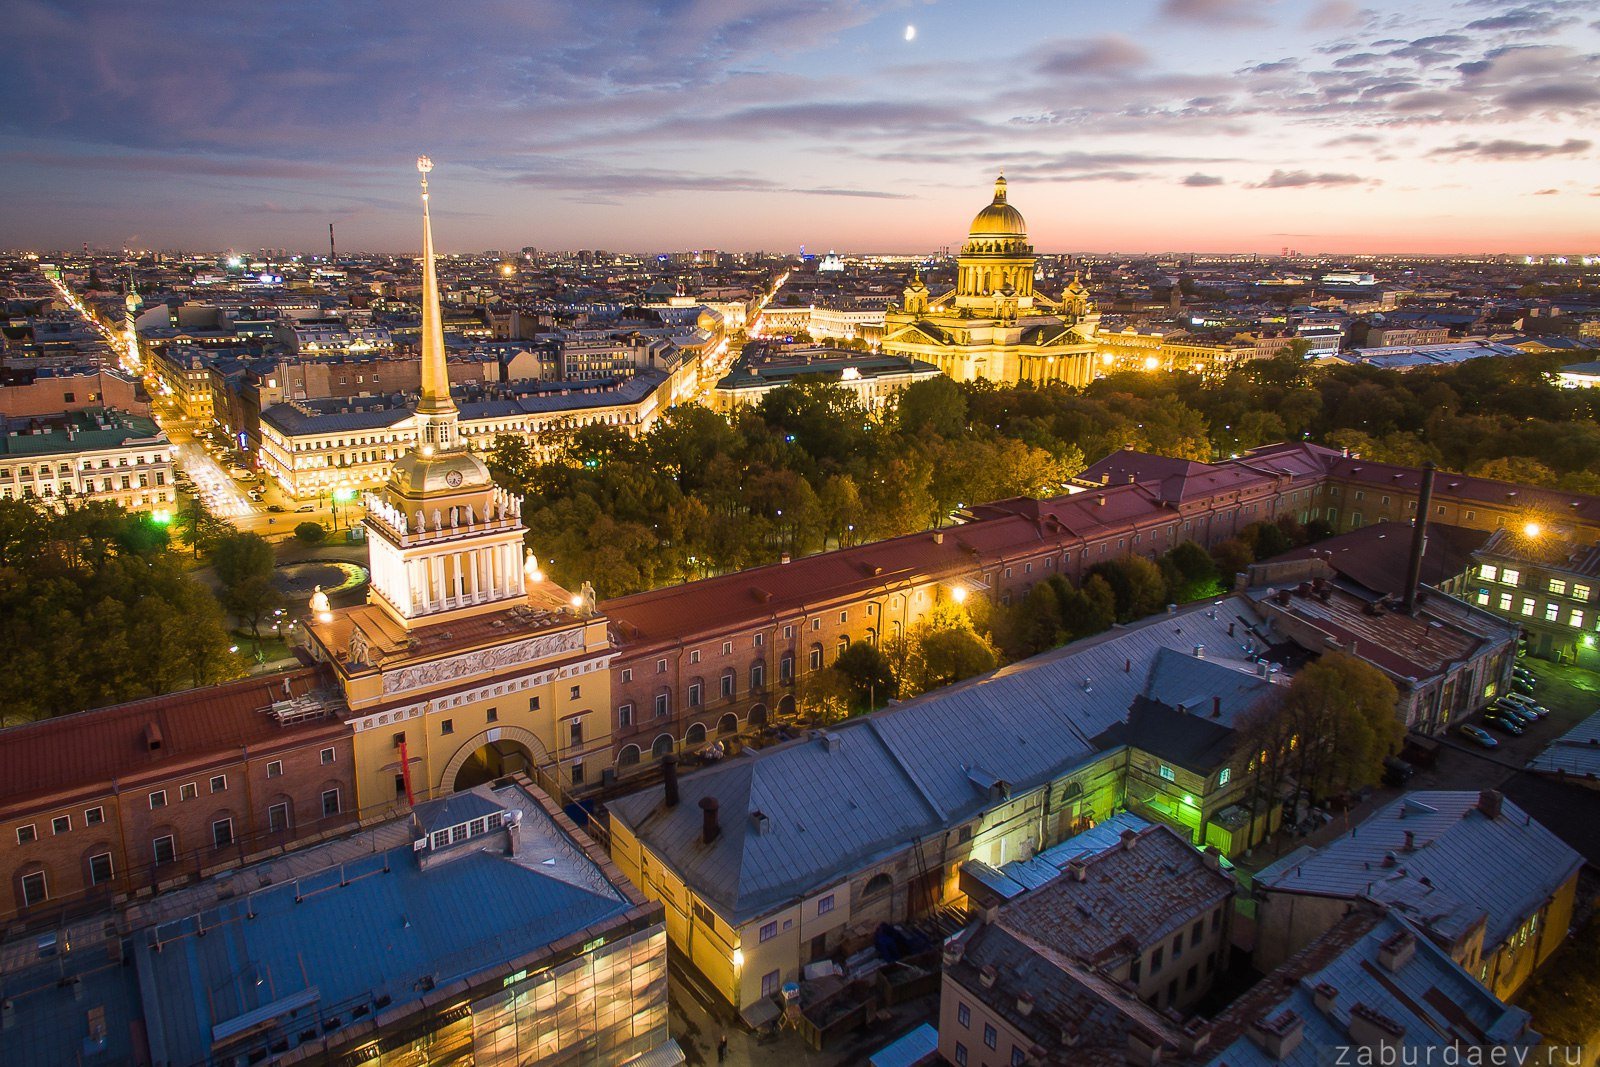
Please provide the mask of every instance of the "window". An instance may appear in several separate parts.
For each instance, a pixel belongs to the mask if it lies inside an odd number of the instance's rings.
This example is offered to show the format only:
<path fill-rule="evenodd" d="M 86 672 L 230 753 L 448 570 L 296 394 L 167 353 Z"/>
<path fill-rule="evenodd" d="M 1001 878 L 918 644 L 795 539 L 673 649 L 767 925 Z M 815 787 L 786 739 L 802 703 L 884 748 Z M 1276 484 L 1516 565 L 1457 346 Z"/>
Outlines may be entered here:
<path fill-rule="evenodd" d="M 585 777 L 584 766 L 582 761 L 575 761 L 570 766 L 570 776 L 571 784 L 575 786 L 583 784 Z"/>
<path fill-rule="evenodd" d="M 1228 785 L 1231 780 L 1231 768 L 1225 767 L 1220 770 L 1218 777 L 1218 783 L 1219 787 Z"/>
<path fill-rule="evenodd" d="M 1569 624 L 1575 628 L 1581 628 L 1584 624 L 1584 612 L 1581 610 L 1572 610 L 1569 620 Z"/>
<path fill-rule="evenodd" d="M 731 670 L 723 674 L 720 679 L 720 695 L 725 698 L 733 697 L 735 688 L 735 675 Z"/>
<path fill-rule="evenodd" d="M 722 645 L 722 655 L 726 656 L 732 654 L 733 646 L 731 641 L 724 641 Z"/>
<path fill-rule="evenodd" d="M 152 810 L 167 807 L 167 795 L 165 790 L 158 790 L 152 792 L 149 796 L 149 805 Z"/>
<path fill-rule="evenodd" d="M 667 663 L 666 659 L 658 659 L 656 662 L 656 674 L 665 673 L 667 669 Z"/>
<path fill-rule="evenodd" d="M 91 856 L 89 860 L 89 872 L 91 885 L 100 885 L 111 881 L 114 874 L 111 854 L 107 852 Z"/>
<path fill-rule="evenodd" d="M 784 638 L 793 638 L 794 634 L 794 628 L 792 624 L 790 625 L 785 625 L 784 630 Z"/>
<path fill-rule="evenodd" d="M 1193 946 L 1198 946 L 1204 934 L 1204 919 L 1195 921 L 1190 933 L 1190 944 Z"/>
<path fill-rule="evenodd" d="M 831 893 L 819 899 L 817 907 L 817 912 L 818 916 L 829 913 L 835 908 L 835 895 Z"/>
<path fill-rule="evenodd" d="M 1501 583 L 1509 585 L 1517 585 L 1520 577 L 1520 571 L 1516 569 L 1508 568 L 1503 570 L 1501 577 Z"/>
<path fill-rule="evenodd" d="M 70 832 L 71 828 L 71 823 L 70 816 L 59 816 L 53 818 L 51 826 L 53 836 Z"/>
<path fill-rule="evenodd" d="M 1178 979 L 1174 978 L 1169 982 L 1166 994 L 1167 1002 L 1169 1006 L 1176 1000 L 1177 994 Z"/>
<path fill-rule="evenodd" d="M 958 1042 L 955 1047 L 955 1061 L 958 1067 L 968 1067 L 968 1050 L 964 1044 Z"/>
<path fill-rule="evenodd" d="M 820 630 L 820 624 L 821 626 L 820 618 L 813 618 L 811 621 L 811 629 L 814 631 Z"/>
<path fill-rule="evenodd" d="M 334 763 L 336 756 L 335 749 L 331 747 L 320 749 L 319 756 L 319 760 L 322 765 L 329 765 Z"/>
<path fill-rule="evenodd" d="M 583 725 L 582 720 L 574 718 L 569 723 L 569 743 L 573 745 L 581 745 L 583 742 Z"/>
<path fill-rule="evenodd" d="M 1137 985 L 1141 978 L 1142 964 L 1142 959 L 1135 957 L 1130 964 L 1130 981 Z"/>
<path fill-rule="evenodd" d="M 970 1018 L 971 1020 L 970 1006 L 963 1002 L 958 1002 L 958 1010 L 957 1015 L 958 1023 L 964 1027 L 970 1027 Z"/>
<path fill-rule="evenodd" d="M 758 632 L 753 635 L 753 646 L 757 648 L 763 647 L 764 643 L 764 634 Z"/>
<path fill-rule="evenodd" d="M 581 696 L 581 686 L 577 685 L 570 686 L 569 699 L 574 700 L 579 700 Z"/>
<path fill-rule="evenodd" d="M 1590 597 L 1590 587 L 1585 584 L 1578 584 L 1574 583 L 1571 594 L 1574 599 L 1587 601 Z"/>
<path fill-rule="evenodd" d="M 1550 579 L 1548 584 L 1549 592 L 1556 595 L 1565 595 L 1567 586 L 1566 580 L 1556 579 Z"/>
<path fill-rule="evenodd" d="M 1164 764 L 1159 764 L 1159 774 L 1162 779 L 1169 781 L 1175 781 L 1175 772 L 1171 766 Z"/>
<path fill-rule="evenodd" d="M 1211 918 L 1211 930 L 1213 934 L 1217 933 L 1220 927 L 1220 923 L 1222 915 L 1222 909 L 1219 905 L 1212 913 Z"/>
<path fill-rule="evenodd" d="M 1512 594 L 1508 593 L 1501 593 L 1499 600 L 1499 610 L 1503 612 L 1510 612 L 1512 608 Z"/>
<path fill-rule="evenodd" d="M 1152 953 L 1151 959 L 1150 972 L 1153 975 L 1161 969 L 1164 957 L 1164 951 L 1161 947 L 1157 947 Z"/>
<path fill-rule="evenodd" d="M 633 725 L 633 717 L 634 707 L 632 703 L 627 703 L 619 706 L 618 711 L 618 723 L 619 727 L 627 727 Z"/>
<path fill-rule="evenodd" d="M 1521 614 L 1525 616 L 1532 616 L 1536 605 L 1533 598 L 1523 597 L 1521 604 Z"/>
<path fill-rule="evenodd" d="M 669 712 L 669 695 L 665 693 L 655 695 L 654 702 L 655 717 L 660 718 L 668 716 Z"/>
<path fill-rule="evenodd" d="M 768 997 L 776 995 L 780 988 L 780 971 L 774 970 L 762 976 L 761 983 L 761 996 Z"/>
<path fill-rule="evenodd" d="M 847 623 L 848 619 L 848 610 L 842 610 L 839 614 L 839 622 L 842 624 Z"/>
<path fill-rule="evenodd" d="M 441 721 L 441 734 L 445 735 L 449 735 L 453 734 L 453 719 L 447 718 Z"/>
<path fill-rule="evenodd" d="M 174 838 L 170 835 L 166 835 L 154 839 L 152 843 L 152 852 L 154 865 L 159 867 L 173 863 L 175 859 L 175 849 Z"/>
<path fill-rule="evenodd" d="M 815 644 L 810 648 L 809 659 L 809 665 L 811 670 L 820 670 L 823 665 L 823 650 L 821 646 Z"/>
<path fill-rule="evenodd" d="M 223 848 L 233 843 L 233 828 L 231 818 L 223 818 L 212 823 L 213 844 L 217 848 Z"/>
<path fill-rule="evenodd" d="M 272 761 L 267 764 L 266 773 L 268 779 L 281 777 L 283 773 L 283 766 L 281 761 Z"/>
<path fill-rule="evenodd" d="M 180 801 L 188 801 L 196 798 L 198 794 L 198 788 L 197 783 L 186 783 L 180 786 Z"/>
<path fill-rule="evenodd" d="M 692 664 L 696 664 L 700 663 L 700 650 L 691 650 L 689 661 Z"/>
<path fill-rule="evenodd" d="M 991 1049 L 995 1049 L 997 1045 L 998 1034 L 993 1024 L 985 1023 L 984 1027 L 983 1038 L 985 1046 Z"/>
<path fill-rule="evenodd" d="M 339 788 L 322 791 L 322 814 L 324 818 L 330 817 L 339 814 L 341 809 L 341 800 Z"/>
<path fill-rule="evenodd" d="M 104 818 L 103 808 L 98 806 L 86 810 L 84 813 L 84 821 L 86 826 L 93 826 L 103 824 Z"/>
<path fill-rule="evenodd" d="M 1014 1045 L 1012 1050 L 1011 1063 L 1012 1067 L 1021 1067 L 1026 1061 L 1026 1057 L 1024 1051 L 1021 1047 Z"/>
<path fill-rule="evenodd" d="M 1175 936 L 1172 947 L 1172 959 L 1177 960 L 1181 954 L 1184 946 L 1184 935 L 1181 930 Z"/>
<path fill-rule="evenodd" d="M 497 707 L 491 707 L 487 709 L 486 716 L 486 721 L 489 723 L 494 723 L 498 721 L 498 711 Z"/>
<path fill-rule="evenodd" d="M 632 670 L 630 668 L 621 670 L 621 683 L 628 683 L 632 681 Z"/>
<path fill-rule="evenodd" d="M 48 898 L 46 878 L 44 872 L 35 872 L 26 875 L 21 879 L 23 902 L 24 907 L 34 906 L 45 902 Z"/>
<path fill-rule="evenodd" d="M 691 707 L 699 707 L 702 703 L 702 687 L 701 683 L 697 681 L 690 684 L 688 688 L 688 705 Z"/>
<path fill-rule="evenodd" d="M 765 682 L 764 665 L 759 663 L 754 665 L 750 669 L 750 688 L 757 690 L 764 688 Z"/>
<path fill-rule="evenodd" d="M 759 930 L 759 942 L 765 942 L 776 936 L 777 932 L 777 922 L 773 921 L 762 925 Z"/>
<path fill-rule="evenodd" d="M 269 806 L 268 810 L 269 824 L 269 833 L 283 833 L 289 829 L 289 806 L 287 802 L 279 802 Z"/>
<path fill-rule="evenodd" d="M 37 834 L 36 827 L 32 824 L 25 824 L 17 827 L 16 832 L 17 841 L 19 845 L 33 842 L 37 840 Z"/>
<path fill-rule="evenodd" d="M 226 791 L 227 787 L 227 780 L 225 775 L 212 776 L 209 783 L 209 788 L 211 793 Z"/>

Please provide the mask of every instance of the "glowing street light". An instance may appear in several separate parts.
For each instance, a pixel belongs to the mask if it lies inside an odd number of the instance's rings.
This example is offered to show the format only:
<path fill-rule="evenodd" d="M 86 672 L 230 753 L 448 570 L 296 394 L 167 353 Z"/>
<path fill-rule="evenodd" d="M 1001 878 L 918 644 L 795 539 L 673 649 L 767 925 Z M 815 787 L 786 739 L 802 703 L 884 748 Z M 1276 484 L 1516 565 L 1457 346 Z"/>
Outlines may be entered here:
<path fill-rule="evenodd" d="M 1542 528 L 1540 524 L 1536 522 L 1528 522 L 1523 527 L 1523 532 L 1527 537 L 1536 538 L 1540 536 L 1542 532 Z"/>
<path fill-rule="evenodd" d="M 951 599 L 958 605 L 963 604 L 967 598 L 968 593 L 965 587 L 961 586 L 954 586 L 951 590 Z"/>

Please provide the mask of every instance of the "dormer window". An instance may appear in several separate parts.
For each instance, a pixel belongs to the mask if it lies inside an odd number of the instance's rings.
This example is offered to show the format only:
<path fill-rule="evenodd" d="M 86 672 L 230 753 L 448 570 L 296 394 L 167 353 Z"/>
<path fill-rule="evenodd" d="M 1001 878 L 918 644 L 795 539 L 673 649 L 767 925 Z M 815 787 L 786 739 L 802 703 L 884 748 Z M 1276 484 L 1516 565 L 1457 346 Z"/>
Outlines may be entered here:
<path fill-rule="evenodd" d="M 472 820 L 434 831 L 429 836 L 428 842 L 431 849 L 437 850 L 499 829 L 505 820 L 506 812 L 496 812 Z"/>

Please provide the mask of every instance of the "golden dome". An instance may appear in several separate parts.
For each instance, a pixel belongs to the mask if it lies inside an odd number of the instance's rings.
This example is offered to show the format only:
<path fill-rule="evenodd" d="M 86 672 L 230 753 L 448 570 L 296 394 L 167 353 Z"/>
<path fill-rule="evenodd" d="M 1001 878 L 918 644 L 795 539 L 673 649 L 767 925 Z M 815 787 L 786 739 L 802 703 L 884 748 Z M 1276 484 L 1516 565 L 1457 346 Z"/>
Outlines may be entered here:
<path fill-rule="evenodd" d="M 1021 214 L 1007 203 L 1006 181 L 1002 175 L 996 179 L 993 201 L 975 216 L 969 231 L 969 238 L 1008 237 L 1026 237 L 1026 223 Z"/>
<path fill-rule="evenodd" d="M 473 453 L 463 450 L 443 451 L 424 456 L 419 450 L 411 449 L 394 462 L 391 476 L 394 486 L 408 496 L 419 496 L 427 494 L 445 494 L 488 487 L 492 481 L 488 468 Z"/>

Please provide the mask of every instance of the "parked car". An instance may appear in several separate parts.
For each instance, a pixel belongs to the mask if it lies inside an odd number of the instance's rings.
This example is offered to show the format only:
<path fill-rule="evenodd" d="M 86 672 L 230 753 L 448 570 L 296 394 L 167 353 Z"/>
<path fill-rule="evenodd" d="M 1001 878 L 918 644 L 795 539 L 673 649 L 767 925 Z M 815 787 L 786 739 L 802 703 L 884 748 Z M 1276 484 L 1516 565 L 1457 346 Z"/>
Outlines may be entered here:
<path fill-rule="evenodd" d="M 1382 780 L 1384 784 L 1396 787 L 1403 786 L 1415 774 L 1415 769 L 1412 764 L 1396 756 L 1386 756 L 1383 761 L 1383 767 Z"/>
<path fill-rule="evenodd" d="M 1535 702 L 1531 697 L 1521 694 L 1505 694 L 1502 699 L 1515 704 L 1518 708 L 1531 714 L 1537 719 L 1541 719 L 1549 714 L 1549 709 Z"/>
<path fill-rule="evenodd" d="M 1483 721 L 1487 726 L 1513 736 L 1522 736 L 1525 731 L 1523 724 L 1510 716 L 1491 711 L 1485 714 Z"/>
<path fill-rule="evenodd" d="M 1538 720 L 1536 716 L 1505 696 L 1497 699 L 1486 712 L 1490 714 L 1497 714 L 1503 718 L 1507 718 L 1519 725 L 1529 725 Z"/>
<path fill-rule="evenodd" d="M 1514 676 L 1519 677 L 1531 682 L 1536 682 L 1537 678 L 1529 668 L 1514 666 L 1512 673 Z"/>
<path fill-rule="evenodd" d="M 265 509 L 271 513 L 283 513 L 287 510 L 281 505 L 274 504 L 269 506 Z"/>
<path fill-rule="evenodd" d="M 1471 724 L 1461 724 L 1458 728 L 1458 732 L 1472 742 L 1485 749 L 1493 749 L 1498 747 L 1498 740 L 1481 727 Z"/>
<path fill-rule="evenodd" d="M 295 513 L 309 513 L 314 512 L 315 508 L 314 505 L 309 504 L 299 506 L 295 509 Z"/>

